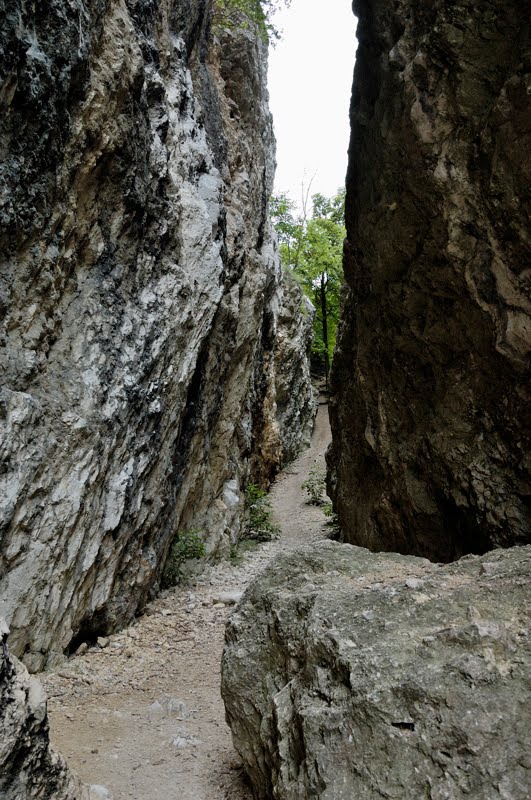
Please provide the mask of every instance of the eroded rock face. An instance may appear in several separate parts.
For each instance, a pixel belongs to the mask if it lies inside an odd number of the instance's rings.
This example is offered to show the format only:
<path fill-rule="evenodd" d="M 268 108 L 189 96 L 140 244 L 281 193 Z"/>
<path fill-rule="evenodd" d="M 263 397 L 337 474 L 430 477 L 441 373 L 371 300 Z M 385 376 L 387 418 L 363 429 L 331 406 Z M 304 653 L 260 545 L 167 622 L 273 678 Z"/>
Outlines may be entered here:
<path fill-rule="evenodd" d="M 243 487 L 250 481 L 269 478 L 303 438 L 312 412 L 308 368 L 303 357 L 280 358 L 286 329 L 303 341 L 309 329 L 289 286 L 285 288 L 266 210 L 274 172 L 274 142 L 267 102 L 265 44 L 248 31 L 210 30 L 210 3 L 205 0 L 100 0 L 77 3 L 75 13 L 69 0 L 37 4 L 24 0 L 6 0 L 0 15 L 0 220 L 1 389 L 0 394 L 0 607 L 11 628 L 10 648 L 34 671 L 51 662 L 73 641 L 113 629 L 128 620 L 156 590 L 170 543 L 178 530 L 201 530 L 209 553 L 228 551 L 240 528 Z M 286 397 L 285 386 L 298 385 L 307 401 L 300 416 L 295 412 L 298 396 Z M 259 451 L 267 466 L 255 476 L 251 459 Z"/>
<path fill-rule="evenodd" d="M 437 566 L 423 559 L 392 554 L 375 554 L 354 546 L 324 542 L 315 549 L 278 557 L 246 592 L 239 608 L 229 621 L 223 663 L 223 694 L 234 740 L 259 800 L 305 800 L 310 797 L 331 800 L 431 797 L 435 799 L 526 800 L 531 788 L 531 696 L 527 678 L 531 664 L 531 638 L 528 589 L 531 572 L 531 546 L 467 557 L 449 566 Z"/>
<path fill-rule="evenodd" d="M 334 367 L 331 416 L 334 445 L 329 459 L 331 488 L 346 540 L 376 550 L 395 550 L 447 561 L 462 554 L 531 541 L 530 501 L 531 469 L 530 401 L 531 297 L 529 202 L 531 132 L 529 26 L 518 0 L 431 2 L 416 0 L 357 0 L 359 47 L 351 112 L 353 130 L 348 178 L 346 272 L 349 294 Z"/>
<path fill-rule="evenodd" d="M 8 653 L 7 642 L 8 628 L 4 620 L 0 617 L 0 797 L 4 800 L 28 800 L 35 798 L 46 800 L 88 800 L 88 788 L 83 789 L 75 776 L 70 773 L 63 759 L 50 748 L 45 694 L 37 679 L 29 675 L 24 666 Z"/>

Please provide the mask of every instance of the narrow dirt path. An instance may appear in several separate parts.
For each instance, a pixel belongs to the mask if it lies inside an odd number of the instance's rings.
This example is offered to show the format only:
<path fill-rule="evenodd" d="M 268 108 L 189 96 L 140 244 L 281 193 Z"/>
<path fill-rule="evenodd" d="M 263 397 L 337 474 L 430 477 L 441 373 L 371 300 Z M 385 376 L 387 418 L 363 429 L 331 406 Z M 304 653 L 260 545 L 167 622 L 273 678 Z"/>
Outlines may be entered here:
<path fill-rule="evenodd" d="M 320 405 L 311 448 L 280 475 L 271 492 L 274 516 L 284 535 L 245 555 L 239 565 L 224 563 L 211 566 L 195 582 L 193 588 L 179 588 L 163 593 L 127 631 L 110 637 L 81 656 L 72 657 L 58 672 L 42 676 L 49 698 L 52 739 L 84 782 L 107 788 L 115 800 L 170 800 L 250 800 L 251 795 L 243 780 L 240 762 L 233 748 L 220 695 L 220 664 L 226 619 L 231 610 L 226 593 L 241 592 L 276 554 L 326 536 L 322 510 L 307 504 L 300 486 L 313 467 L 324 468 L 324 455 L 330 436 L 326 406 Z M 99 793 L 102 800 L 109 795 L 103 790 Z"/>

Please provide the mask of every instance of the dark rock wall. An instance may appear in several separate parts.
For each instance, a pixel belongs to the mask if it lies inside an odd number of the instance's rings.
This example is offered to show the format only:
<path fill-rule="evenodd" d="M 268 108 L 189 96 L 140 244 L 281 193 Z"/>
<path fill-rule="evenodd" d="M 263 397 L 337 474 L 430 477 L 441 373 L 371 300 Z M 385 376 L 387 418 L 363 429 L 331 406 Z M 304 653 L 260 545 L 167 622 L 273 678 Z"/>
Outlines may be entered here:
<path fill-rule="evenodd" d="M 329 456 L 331 488 L 346 540 L 376 550 L 395 550 L 447 561 L 464 554 L 531 541 L 530 357 L 531 343 L 531 249 L 529 188 L 531 184 L 531 91 L 529 17 L 519 0 L 456 1 L 356 0 L 359 46 L 351 109 L 352 131 L 348 176 L 345 266 L 348 289 L 334 368 L 331 410 L 333 446 Z"/>

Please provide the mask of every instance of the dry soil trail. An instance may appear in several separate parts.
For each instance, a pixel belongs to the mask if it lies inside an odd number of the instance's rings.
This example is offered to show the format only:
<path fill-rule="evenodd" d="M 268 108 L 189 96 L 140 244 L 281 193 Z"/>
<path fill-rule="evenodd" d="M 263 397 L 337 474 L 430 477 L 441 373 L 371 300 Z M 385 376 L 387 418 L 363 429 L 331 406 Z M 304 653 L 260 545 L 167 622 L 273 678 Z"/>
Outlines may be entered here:
<path fill-rule="evenodd" d="M 322 510 L 307 504 L 300 486 L 313 467 L 324 468 L 324 454 L 330 438 L 327 407 L 320 405 L 311 447 L 280 475 L 271 490 L 275 520 L 282 529 L 281 537 L 244 556 L 241 564 L 222 563 L 209 567 L 190 589 L 180 587 L 164 593 L 127 631 L 110 637 L 81 656 L 72 657 L 59 671 L 42 677 L 50 698 L 49 707 L 53 741 L 85 783 L 106 787 L 115 800 L 248 800 L 252 797 L 243 780 L 239 759 L 233 748 L 220 695 L 220 663 L 226 619 L 232 608 L 216 600 L 224 593 L 241 592 L 276 554 L 326 536 Z M 99 797 L 108 796 L 102 788 Z"/>

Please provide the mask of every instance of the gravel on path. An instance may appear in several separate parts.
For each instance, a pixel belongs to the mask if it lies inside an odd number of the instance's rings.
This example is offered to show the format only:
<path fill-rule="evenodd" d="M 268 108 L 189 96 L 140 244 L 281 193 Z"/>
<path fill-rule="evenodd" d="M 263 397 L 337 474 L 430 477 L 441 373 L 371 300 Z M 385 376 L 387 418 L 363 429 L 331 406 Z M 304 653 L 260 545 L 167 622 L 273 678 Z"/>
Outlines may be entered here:
<path fill-rule="evenodd" d="M 246 786 L 239 757 L 234 751 L 220 695 L 220 665 L 226 621 L 235 601 L 250 582 L 277 554 L 327 537 L 323 509 L 308 504 L 301 486 L 313 468 L 324 469 L 324 454 L 330 439 L 327 406 L 320 405 L 311 447 L 281 473 L 272 487 L 271 496 L 275 522 L 281 527 L 282 536 L 244 555 L 240 564 L 226 562 L 211 565 L 189 586 L 165 591 L 128 630 L 99 640 L 99 644 L 70 659 L 57 672 L 41 676 L 49 697 L 52 740 L 84 782 L 108 789 L 95 789 L 94 797 L 122 800 L 251 800 L 251 792 Z"/>

